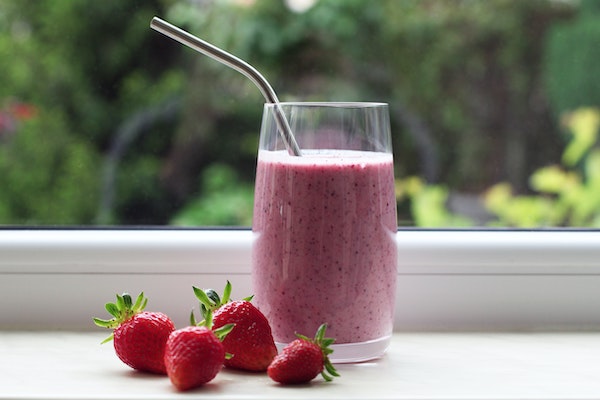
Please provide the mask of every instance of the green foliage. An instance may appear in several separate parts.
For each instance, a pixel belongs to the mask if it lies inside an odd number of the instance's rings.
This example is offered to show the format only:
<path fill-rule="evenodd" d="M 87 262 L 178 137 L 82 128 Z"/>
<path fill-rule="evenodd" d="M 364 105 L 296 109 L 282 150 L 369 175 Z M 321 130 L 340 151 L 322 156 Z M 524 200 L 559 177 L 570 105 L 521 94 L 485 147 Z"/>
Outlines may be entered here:
<path fill-rule="evenodd" d="M 497 216 L 497 219 L 489 224 L 493 226 L 504 227 L 533 228 L 544 226 L 554 226 L 557 217 L 551 200 L 545 197 L 531 196 L 515 196 L 510 185 L 505 183 L 501 183 L 493 186 L 487 193 L 485 200 L 486 207 Z"/>
<path fill-rule="evenodd" d="M 538 194 L 530 195 L 514 195 L 511 186 L 506 183 L 498 184 L 489 189 L 485 197 L 485 203 L 488 209 L 497 216 L 497 220 L 492 224 L 500 226 L 514 226 L 522 228 L 556 226 L 600 227 L 600 149 L 598 145 L 598 135 L 600 131 L 600 108 L 584 108 L 573 112 L 565 118 L 565 124 L 573 137 L 563 153 L 563 165 L 552 165 L 536 170 L 530 179 L 531 188 Z"/>
<path fill-rule="evenodd" d="M 91 2 L 84 0 L 76 0 L 65 2 L 30 2 L 19 4 L 5 0 L 0 3 L 0 9 L 11 19 L 0 32 L 0 48 L 2 59 L 10 59 L 11 63 L 3 63 L 8 70 L 6 74 L 0 74 L 0 85 L 10 90 L 11 95 L 42 107 L 59 101 L 63 112 L 69 116 L 68 121 L 73 127 L 73 133 L 103 143 L 109 139 L 115 122 L 125 118 L 131 111 L 140 107 L 147 96 L 138 96 L 136 101 L 120 102 L 121 88 L 131 74 L 145 80 L 146 91 L 160 78 L 152 69 L 157 63 L 148 31 L 148 22 L 155 11 L 161 8 L 157 2 L 126 1 Z"/>
<path fill-rule="evenodd" d="M 550 165 L 540 168 L 533 172 L 529 179 L 530 189 L 535 193 L 529 195 L 515 194 L 514 188 L 507 182 L 498 183 L 487 189 L 482 197 L 484 205 L 492 215 L 487 225 L 497 227 L 536 228 L 565 226 L 570 227 L 600 227 L 600 108 L 582 108 L 568 114 L 563 118 L 565 126 L 571 137 L 562 155 L 562 164 Z M 448 188 L 443 185 L 426 185 L 419 176 L 396 180 L 397 198 L 400 204 L 408 202 L 411 214 L 417 227 L 456 227 L 471 226 L 475 223 L 468 218 L 455 214 L 448 210 Z"/>
<path fill-rule="evenodd" d="M 113 212 L 117 215 L 112 215 L 113 221 L 104 221 L 104 223 L 111 223 L 123 224 L 125 218 L 132 223 L 144 225 L 154 225 L 156 220 L 168 219 L 173 210 L 168 198 L 163 190 L 161 190 L 160 173 L 161 163 L 156 157 L 149 155 L 137 157 L 123 164 L 117 177 L 116 188 L 116 198 Z"/>
<path fill-rule="evenodd" d="M 103 153 L 114 141 L 120 125 L 136 112 L 163 102 L 184 86 L 184 70 L 167 68 L 177 59 L 166 57 L 169 53 L 158 49 L 148 27 L 151 17 L 163 7 L 160 0 L 91 2 L 84 0 L 52 2 L 16 2 L 0 0 L 0 59 L 5 60 L 0 66 L 0 114 L 4 105 L 14 102 L 25 102 L 40 111 L 34 122 L 16 123 L 13 132 L 0 133 L 13 136 L 10 141 L 0 142 L 0 165 L 9 171 L 0 177 L 0 224 L 81 225 L 93 224 L 98 213 Z M 157 191 L 159 157 L 169 138 L 163 133 L 161 142 L 149 135 L 151 139 L 139 144 L 119 166 L 117 181 L 127 180 L 113 216 L 116 224 L 158 221 L 162 215 L 145 204 L 150 180 Z M 133 195 L 127 189 L 144 186 L 146 190 Z"/>
<path fill-rule="evenodd" d="M 600 61 L 600 11 L 599 2 L 595 0 L 586 0 L 582 2 L 578 16 L 573 20 L 554 26 L 549 34 L 546 44 L 546 52 L 545 77 L 548 93 L 556 115 L 573 110 L 580 107 L 596 106 L 600 104 L 600 75 L 596 72 Z"/>
<path fill-rule="evenodd" d="M 250 226 L 252 218 L 253 198 L 253 184 L 242 183 L 239 179 L 236 172 L 229 166 L 221 164 L 213 164 L 205 170 L 202 176 L 202 195 L 185 206 L 181 211 L 176 214 L 171 223 L 177 226 L 212 226 L 227 225 Z"/>
<path fill-rule="evenodd" d="M 540 132 L 548 132 L 548 148 L 552 149 L 559 140 L 558 132 L 549 121 L 548 111 L 540 92 L 541 45 L 546 29 L 564 16 L 563 9 L 545 0 L 521 1 L 491 0 L 474 2 L 469 0 L 447 1 L 404 0 L 352 1 L 321 0 L 304 13 L 293 13 L 280 1 L 258 0 L 246 8 L 239 2 L 216 1 L 211 7 L 199 8 L 185 2 L 173 7 L 169 16 L 188 29 L 251 62 L 273 83 L 281 100 L 372 100 L 388 102 L 391 106 L 395 148 L 400 170 L 407 175 L 422 174 L 425 162 L 436 163 L 433 179 L 445 182 L 449 187 L 471 191 L 480 190 L 497 179 L 497 170 L 508 171 L 511 183 L 523 183 L 528 173 L 540 164 L 538 158 L 546 160 L 552 150 L 540 149 L 534 136 Z M 229 71 L 211 80 L 211 87 L 220 87 L 227 97 L 243 96 L 248 100 L 247 108 L 259 114 L 258 97 L 248 97 L 247 90 L 256 95 L 256 89 Z M 195 63 L 205 70 L 219 70 L 223 67 L 200 56 Z M 229 92 L 224 81 L 233 79 L 244 92 Z M 417 130 L 408 122 L 417 119 L 430 135 Z M 217 105 L 230 100 L 212 96 L 211 107 L 222 109 Z M 436 160 L 416 160 L 417 151 L 432 155 Z M 474 167 L 491 161 L 496 165 L 496 169 Z M 199 125 L 207 117 L 196 110 Z M 190 96 L 206 96 L 206 89 Z M 198 80 L 193 83 L 198 87 L 207 81 Z M 233 25 L 236 29 L 222 29 Z"/>
<path fill-rule="evenodd" d="M 69 135 L 67 125 L 58 113 L 48 112 L 40 112 L 39 116 L 23 123 L 17 132 L 0 144 L 0 220 L 2 224 L 65 225 L 92 224 L 96 209 L 99 191 L 97 166 L 99 159 L 93 148 L 86 142 Z"/>
<path fill-rule="evenodd" d="M 420 226 L 457 226 L 473 223 L 446 210 L 448 194 L 456 190 L 478 193 L 503 177 L 515 191 L 522 192 L 530 174 L 559 153 L 552 150 L 561 139 L 549 113 L 540 71 L 547 71 L 553 97 L 572 101 L 573 96 L 600 94 L 588 65 L 598 63 L 596 27 L 597 11 L 593 1 L 571 2 L 488 0 L 484 1 L 384 0 L 321 0 L 304 13 L 293 12 L 280 0 L 240 1 L 111 0 L 27 1 L 0 0 L 0 109 L 15 99 L 32 105 L 40 111 L 35 121 L 19 122 L 9 141 L 0 142 L 0 223 L 43 223 L 88 224 L 97 219 L 94 214 L 107 214 L 109 223 L 120 224 L 247 225 L 251 220 L 253 170 L 263 98 L 246 78 L 148 29 L 151 16 L 159 15 L 251 62 L 271 81 L 282 100 L 370 100 L 390 103 L 397 169 L 403 176 L 421 175 L 428 160 L 422 154 L 434 159 L 433 186 L 421 181 L 400 199 Z M 581 133 L 564 154 L 564 166 L 584 171 L 583 155 L 589 160 L 590 138 Z M 98 212 L 100 174 L 109 160 L 115 168 L 114 201 Z M 548 43 L 554 55 L 546 59 L 542 53 L 545 34 L 555 23 L 570 19 L 579 6 L 582 11 L 577 19 L 558 28 Z M 572 48 L 582 49 L 580 65 L 566 65 L 572 58 L 559 55 Z M 162 105 L 177 103 L 170 114 L 161 111 Z M 591 173 L 586 172 L 582 182 L 591 184 Z"/>
<path fill-rule="evenodd" d="M 411 219 L 410 223 L 420 227 L 436 228 L 451 227 L 463 227 L 472 226 L 473 222 L 469 218 L 454 214 L 447 210 L 447 202 L 449 193 L 447 188 L 441 185 L 426 185 L 420 177 L 413 176 L 403 179 L 396 179 L 396 197 L 399 202 L 409 201 L 410 205 Z"/>
<path fill-rule="evenodd" d="M 561 17 L 559 11 L 547 1 L 508 1 L 500 0 L 478 1 L 420 1 L 386 2 L 386 18 L 382 28 L 391 47 L 385 56 L 380 56 L 389 67 L 392 110 L 401 104 L 421 118 L 429 129 L 434 148 L 439 156 L 439 170 L 434 178 L 455 189 L 473 192 L 484 187 L 497 178 L 497 170 L 505 172 L 512 183 L 519 184 L 540 153 L 546 151 L 535 144 L 533 137 L 538 130 L 548 132 L 550 148 L 552 142 L 552 126 L 544 123 L 548 117 L 543 102 L 538 103 L 536 96 L 539 91 L 540 43 L 550 22 Z M 403 159 L 408 157 L 403 145 L 395 150 Z M 420 172 L 409 165 L 405 174 L 411 175 Z M 512 171 L 512 165 L 522 166 L 521 175 Z M 494 170 L 480 167 L 492 162 L 496 165 Z M 401 132 L 405 135 L 422 136 L 422 132 Z M 509 151 L 514 147 L 520 148 L 520 152 Z"/>

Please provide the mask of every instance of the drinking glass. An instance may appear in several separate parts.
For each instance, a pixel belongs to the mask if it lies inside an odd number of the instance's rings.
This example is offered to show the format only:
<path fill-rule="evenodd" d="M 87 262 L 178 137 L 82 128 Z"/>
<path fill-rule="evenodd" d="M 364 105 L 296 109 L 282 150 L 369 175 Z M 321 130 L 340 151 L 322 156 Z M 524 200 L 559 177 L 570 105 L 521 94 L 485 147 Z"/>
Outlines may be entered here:
<path fill-rule="evenodd" d="M 261 128 L 256 174 L 253 225 L 252 275 L 255 303 L 271 322 L 274 338 L 279 347 L 295 339 L 297 333 L 312 337 L 323 322 L 327 324 L 326 336 L 336 339 L 330 359 L 334 362 L 356 362 L 376 358 L 384 354 L 389 344 L 393 328 L 397 270 L 397 248 L 395 240 L 397 225 L 393 162 L 388 107 L 383 103 L 347 103 L 291 103 L 265 104 Z M 301 156 L 289 155 L 279 132 L 275 107 L 281 107 L 301 150 Z"/>

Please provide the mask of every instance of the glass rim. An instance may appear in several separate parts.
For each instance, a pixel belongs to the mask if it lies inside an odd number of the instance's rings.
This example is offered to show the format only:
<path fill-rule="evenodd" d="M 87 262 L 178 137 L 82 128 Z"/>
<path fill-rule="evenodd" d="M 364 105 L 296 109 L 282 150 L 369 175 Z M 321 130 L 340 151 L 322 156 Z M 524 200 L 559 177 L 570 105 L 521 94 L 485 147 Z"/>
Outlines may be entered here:
<path fill-rule="evenodd" d="M 389 104 L 384 102 L 346 101 L 310 101 L 306 102 L 298 101 L 291 101 L 293 102 L 265 103 L 264 104 L 265 107 L 273 108 L 277 105 L 282 106 L 291 106 L 314 107 L 348 108 L 366 108 L 389 107 Z"/>

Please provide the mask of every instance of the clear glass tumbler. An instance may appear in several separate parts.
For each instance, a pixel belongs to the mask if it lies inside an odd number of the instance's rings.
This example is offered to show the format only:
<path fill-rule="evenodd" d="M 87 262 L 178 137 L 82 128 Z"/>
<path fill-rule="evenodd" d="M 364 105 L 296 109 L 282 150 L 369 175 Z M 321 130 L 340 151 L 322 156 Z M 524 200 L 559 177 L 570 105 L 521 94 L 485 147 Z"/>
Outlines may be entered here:
<path fill-rule="evenodd" d="M 332 362 L 357 362 L 376 358 L 384 354 L 389 344 L 393 328 L 397 270 L 397 249 L 395 239 L 397 224 L 393 162 L 388 107 L 383 103 L 280 103 L 302 153 L 300 157 L 291 155 L 286 151 L 277 126 L 274 104 L 265 104 L 261 130 L 256 174 L 253 228 L 254 234 L 252 272 L 255 303 L 266 315 L 271 324 L 275 341 L 280 347 L 296 338 L 295 332 L 312 337 L 321 323 L 328 323 L 326 336 L 336 338 Z"/>

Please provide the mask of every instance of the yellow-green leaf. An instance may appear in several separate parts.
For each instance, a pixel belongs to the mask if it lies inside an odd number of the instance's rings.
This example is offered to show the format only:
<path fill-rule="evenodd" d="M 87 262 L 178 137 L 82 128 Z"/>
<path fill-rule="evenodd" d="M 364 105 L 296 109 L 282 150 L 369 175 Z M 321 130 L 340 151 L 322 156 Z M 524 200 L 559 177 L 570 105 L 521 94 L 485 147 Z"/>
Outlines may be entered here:
<path fill-rule="evenodd" d="M 571 113 L 565 118 L 565 122 L 571 133 L 573 138 L 566 148 L 563 154 L 563 162 L 567 165 L 572 166 L 578 163 L 588 150 L 593 146 L 596 141 L 600 124 L 600 111 L 596 108 L 581 108 Z"/>

